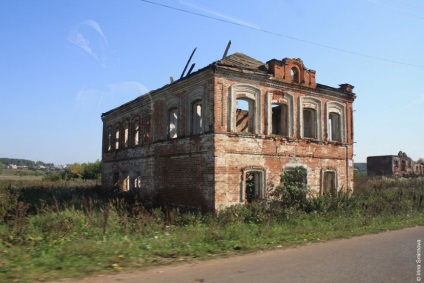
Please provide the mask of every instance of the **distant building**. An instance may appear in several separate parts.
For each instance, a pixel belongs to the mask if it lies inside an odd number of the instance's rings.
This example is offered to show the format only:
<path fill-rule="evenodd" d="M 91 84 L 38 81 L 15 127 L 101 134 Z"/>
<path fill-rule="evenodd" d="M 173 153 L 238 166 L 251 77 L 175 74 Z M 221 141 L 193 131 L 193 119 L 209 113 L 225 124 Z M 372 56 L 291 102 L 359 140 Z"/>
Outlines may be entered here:
<path fill-rule="evenodd" d="M 367 172 L 368 176 L 402 176 L 404 177 L 409 176 L 415 172 L 414 168 L 415 163 L 405 152 L 399 151 L 398 155 L 375 156 L 371 156 L 367 157 Z"/>
<path fill-rule="evenodd" d="M 414 173 L 417 175 L 422 175 L 420 176 L 424 175 L 424 164 L 419 163 L 415 163 L 414 168 Z"/>

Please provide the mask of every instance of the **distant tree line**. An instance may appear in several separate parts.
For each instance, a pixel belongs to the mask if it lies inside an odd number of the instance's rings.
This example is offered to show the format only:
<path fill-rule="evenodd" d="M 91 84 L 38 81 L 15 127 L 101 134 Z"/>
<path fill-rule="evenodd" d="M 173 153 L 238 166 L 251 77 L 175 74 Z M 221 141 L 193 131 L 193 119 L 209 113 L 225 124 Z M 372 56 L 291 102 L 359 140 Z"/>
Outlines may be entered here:
<path fill-rule="evenodd" d="M 43 179 L 51 181 L 64 180 L 97 180 L 101 178 L 101 161 L 97 160 L 96 162 L 92 163 L 75 163 L 70 165 L 63 170 L 55 172 L 51 172 L 44 177 Z"/>
<path fill-rule="evenodd" d="M 42 161 L 38 161 L 36 162 L 31 160 L 12 158 L 0 158 L 0 163 L 2 163 L 4 165 L 12 165 L 23 166 L 32 167 L 39 166 L 52 167 L 55 165 L 52 163 L 46 163 Z"/>
<path fill-rule="evenodd" d="M 8 158 L 0 158 L 0 162 L 4 164 L 5 165 L 11 165 L 11 164 L 19 166 L 32 166 L 36 165 L 36 162 L 29 160 L 24 159 Z"/>
<path fill-rule="evenodd" d="M 50 169 L 55 165 L 51 163 L 45 163 L 41 161 L 34 162 L 34 161 L 24 159 L 8 158 L 0 158 L 0 174 L 3 174 L 7 164 L 8 165 L 26 166 L 30 169 L 35 168 L 31 170 L 22 169 L 24 170 L 14 170 L 12 174 L 18 176 L 42 176 L 46 180 L 54 181 L 61 180 L 96 180 L 101 178 L 101 161 L 97 160 L 96 162 L 90 163 L 92 162 L 84 163 L 74 163 L 61 170 L 56 169 L 53 171 Z M 41 170 L 35 170 L 39 166 L 43 166 L 48 168 Z"/>

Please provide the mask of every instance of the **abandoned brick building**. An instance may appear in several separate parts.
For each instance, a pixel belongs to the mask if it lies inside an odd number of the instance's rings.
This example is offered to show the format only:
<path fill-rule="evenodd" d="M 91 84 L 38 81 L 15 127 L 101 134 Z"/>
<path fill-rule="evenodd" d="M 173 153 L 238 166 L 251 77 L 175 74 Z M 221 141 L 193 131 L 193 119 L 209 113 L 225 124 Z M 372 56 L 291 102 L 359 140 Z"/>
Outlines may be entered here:
<path fill-rule="evenodd" d="M 405 152 L 399 151 L 398 155 L 375 156 L 371 156 L 367 157 L 367 176 L 394 176 L 403 177 L 408 176 L 416 172 L 414 171 L 421 168 L 420 166 L 416 166 L 415 162 L 409 157 L 407 155 Z"/>
<path fill-rule="evenodd" d="M 102 114 L 103 126 L 103 187 L 118 187 L 123 190 L 139 190 L 146 199 L 158 198 L 167 204 L 212 211 L 232 205 L 267 198 L 270 188 L 279 184 L 282 172 L 289 172 L 299 166 L 306 169 L 303 181 L 317 194 L 322 194 L 327 189 L 335 194 L 340 190 L 347 191 L 353 189 L 353 129 L 352 104 L 356 96 L 352 91 L 353 86 L 342 83 L 338 89 L 316 83 L 316 71 L 307 69 L 300 59 L 272 59 L 265 64 L 241 53 L 235 53 L 167 85 Z"/>

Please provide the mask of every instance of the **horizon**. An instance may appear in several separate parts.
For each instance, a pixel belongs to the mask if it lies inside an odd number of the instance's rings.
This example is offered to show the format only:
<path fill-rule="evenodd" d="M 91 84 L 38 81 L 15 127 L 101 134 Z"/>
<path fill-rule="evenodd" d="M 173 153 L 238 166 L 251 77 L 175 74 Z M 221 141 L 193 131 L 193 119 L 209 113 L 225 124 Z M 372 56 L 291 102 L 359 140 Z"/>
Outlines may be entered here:
<path fill-rule="evenodd" d="M 424 22 L 424 3 L 417 0 L 368 0 L 339 2 L 335 0 L 308 2 L 304 0 L 294 2 L 273 0 L 259 6 L 256 1 L 245 1 L 243 5 L 221 1 L 174 1 L 168 0 L 119 2 L 94 0 L 89 2 L 77 0 L 66 5 L 51 0 L 23 3 L 10 0 L 0 2 L 0 13 L 3 23 L 0 28 L 0 33 L 8 42 L 2 46 L 0 76 L 2 109 L 0 113 L 2 138 L 0 156 L 57 164 L 89 163 L 101 159 L 102 137 L 102 114 L 140 96 L 168 84 L 171 76 L 177 81 L 193 49 L 197 48 L 191 62 L 196 64 L 194 72 L 221 58 L 230 39 L 232 43 L 228 55 L 240 52 L 263 62 L 276 58 L 300 58 L 308 68 L 316 71 L 317 83 L 333 87 L 346 82 L 353 85 L 357 97 L 354 103 L 354 163 L 365 163 L 368 156 L 395 155 L 401 150 L 415 161 L 424 157 L 419 141 L 424 139 L 423 117 L 421 111 L 424 104 L 424 87 L 420 83 L 424 70 L 424 60 L 421 49 L 424 44 L 421 28 Z"/>

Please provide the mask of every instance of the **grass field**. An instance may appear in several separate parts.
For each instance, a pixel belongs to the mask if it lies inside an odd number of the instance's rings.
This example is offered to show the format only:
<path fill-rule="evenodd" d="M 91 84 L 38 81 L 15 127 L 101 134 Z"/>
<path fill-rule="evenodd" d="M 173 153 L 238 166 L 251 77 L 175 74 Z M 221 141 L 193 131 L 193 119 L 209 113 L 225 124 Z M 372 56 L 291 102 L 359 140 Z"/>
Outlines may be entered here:
<path fill-rule="evenodd" d="M 0 282 L 22 282 L 47 281 L 67 277 L 74 277 L 179 262 L 213 258 L 256 251 L 294 246 L 338 238 L 343 238 L 424 224 L 424 179 L 395 180 L 358 176 L 356 191 L 352 196 L 342 195 L 335 197 L 328 196 L 306 200 L 302 206 L 283 206 L 280 202 L 234 206 L 216 214 L 180 213 L 174 210 L 146 209 L 130 195 L 109 194 L 97 185 L 80 182 L 42 182 L 0 181 L 0 214 L 2 221 L 0 225 Z M 22 188 L 17 185 L 26 183 Z"/>

